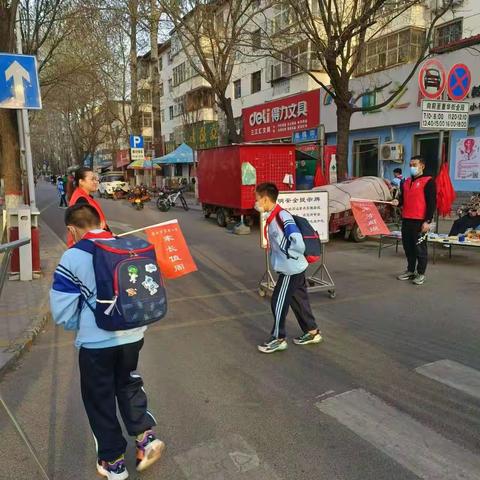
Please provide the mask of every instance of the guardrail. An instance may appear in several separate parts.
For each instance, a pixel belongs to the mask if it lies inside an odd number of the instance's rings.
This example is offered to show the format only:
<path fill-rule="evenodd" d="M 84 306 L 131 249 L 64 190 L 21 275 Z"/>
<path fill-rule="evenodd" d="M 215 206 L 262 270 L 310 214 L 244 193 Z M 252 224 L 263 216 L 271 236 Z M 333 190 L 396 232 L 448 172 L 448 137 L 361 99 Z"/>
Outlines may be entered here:
<path fill-rule="evenodd" d="M 7 276 L 8 268 L 10 262 L 11 256 L 14 250 L 30 243 L 30 239 L 26 238 L 27 239 L 21 239 L 11 242 L 3 244 L 0 244 L 0 255 L 4 254 L 0 264 L 0 298 L 1 296 L 5 280 Z"/>

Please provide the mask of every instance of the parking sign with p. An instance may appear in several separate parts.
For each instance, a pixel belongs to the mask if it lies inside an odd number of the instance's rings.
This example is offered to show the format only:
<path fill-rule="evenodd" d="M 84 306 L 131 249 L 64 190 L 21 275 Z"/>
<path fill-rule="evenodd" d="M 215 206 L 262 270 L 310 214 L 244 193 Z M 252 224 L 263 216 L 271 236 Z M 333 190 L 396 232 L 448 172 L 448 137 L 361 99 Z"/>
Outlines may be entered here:
<path fill-rule="evenodd" d="M 130 148 L 144 148 L 144 140 L 143 136 L 131 135 L 130 136 Z"/>

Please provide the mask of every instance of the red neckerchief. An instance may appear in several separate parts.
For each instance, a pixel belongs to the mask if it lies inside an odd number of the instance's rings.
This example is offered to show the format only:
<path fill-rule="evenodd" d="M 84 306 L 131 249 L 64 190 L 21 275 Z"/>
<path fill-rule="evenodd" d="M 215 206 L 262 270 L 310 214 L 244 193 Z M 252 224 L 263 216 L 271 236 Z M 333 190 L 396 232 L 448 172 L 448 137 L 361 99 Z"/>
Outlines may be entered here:
<path fill-rule="evenodd" d="M 267 245 L 267 249 L 269 249 L 269 247 L 268 228 L 270 224 L 277 216 L 283 209 L 279 204 L 276 204 L 274 208 L 270 213 L 269 217 L 266 220 L 264 228 L 264 235 L 266 239 Z"/>
<path fill-rule="evenodd" d="M 112 233 L 107 231 L 95 232 L 90 231 L 85 234 L 82 238 L 82 240 L 85 239 L 91 239 L 89 240 L 98 239 L 109 239 L 113 238 L 113 237 Z"/>

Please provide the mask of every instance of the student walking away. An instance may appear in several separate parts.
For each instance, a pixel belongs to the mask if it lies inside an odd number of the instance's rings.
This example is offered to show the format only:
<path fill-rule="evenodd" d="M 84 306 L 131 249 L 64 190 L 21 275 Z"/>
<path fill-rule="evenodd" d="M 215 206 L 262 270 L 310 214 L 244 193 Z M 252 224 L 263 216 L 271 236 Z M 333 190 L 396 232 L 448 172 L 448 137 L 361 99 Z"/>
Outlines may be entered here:
<path fill-rule="evenodd" d="M 428 261 L 427 237 L 436 208 L 436 189 L 434 179 L 430 176 L 424 175 L 425 161 L 421 156 L 413 156 L 410 162 L 410 177 L 401 186 L 400 206 L 402 206 L 402 241 L 407 261 L 407 270 L 396 278 L 402 281 L 412 280 L 415 285 L 423 285 L 426 279 L 425 275 Z"/>
<path fill-rule="evenodd" d="M 277 187 L 271 183 L 265 183 L 257 186 L 255 208 L 260 212 L 269 212 L 265 232 L 268 242 L 272 269 L 278 273 L 278 279 L 272 296 L 271 305 L 274 321 L 270 339 L 263 344 L 258 346 L 258 350 L 263 353 L 271 353 L 286 350 L 288 346 L 286 339 L 285 323 L 288 311 L 291 307 L 302 330 L 303 334 L 293 340 L 296 345 L 318 344 L 323 340 L 312 312 L 308 296 L 305 272 L 308 266 L 307 260 L 304 255 L 305 251 L 305 245 L 302 235 L 291 214 L 276 204 L 279 192 Z"/>
<path fill-rule="evenodd" d="M 51 311 L 55 322 L 68 330 L 76 330 L 75 344 L 79 351 L 79 362 L 82 399 L 97 446 L 97 472 L 109 480 L 122 480 L 129 477 L 124 458 L 127 444 L 117 417 L 117 406 L 129 435 L 136 437 L 137 471 L 143 471 L 159 459 L 165 447 L 164 443 L 156 438 L 152 429 L 156 424 L 154 417 L 147 409 L 147 398 L 140 375 L 135 373 L 147 323 L 161 318 L 167 310 L 163 284 L 155 257 L 153 246 L 138 238 L 115 239 L 110 232 L 103 230 L 98 212 L 90 205 L 81 204 L 67 208 L 65 222 L 74 241 L 78 242 L 64 253 L 56 270 L 50 296 Z M 133 249 L 137 243 L 142 246 L 142 256 L 136 256 L 126 262 L 112 263 L 112 256 L 122 251 L 117 246 L 123 242 Z M 113 297 L 113 272 L 107 270 L 112 264 L 116 266 L 115 276 L 119 293 L 113 302 L 104 300 L 108 289 Z M 128 259 L 128 253 L 136 250 L 124 250 Z"/>
<path fill-rule="evenodd" d="M 401 168 L 395 168 L 393 171 L 394 177 L 391 181 L 392 186 L 397 188 L 399 189 L 404 180 Z"/>
<path fill-rule="evenodd" d="M 58 177 L 57 182 L 57 188 L 60 199 L 60 201 L 59 208 L 64 207 L 66 208 L 67 206 L 66 194 L 62 177 Z"/>
<path fill-rule="evenodd" d="M 80 204 L 87 204 L 93 207 L 97 212 L 100 218 L 102 229 L 110 230 L 106 222 L 106 218 L 100 205 L 93 197 L 94 193 L 98 190 L 99 184 L 99 179 L 97 174 L 89 167 L 81 167 L 75 171 L 75 179 L 76 187 L 69 201 L 69 206 Z M 67 231 L 67 246 L 71 247 L 74 243 L 71 236 Z"/>

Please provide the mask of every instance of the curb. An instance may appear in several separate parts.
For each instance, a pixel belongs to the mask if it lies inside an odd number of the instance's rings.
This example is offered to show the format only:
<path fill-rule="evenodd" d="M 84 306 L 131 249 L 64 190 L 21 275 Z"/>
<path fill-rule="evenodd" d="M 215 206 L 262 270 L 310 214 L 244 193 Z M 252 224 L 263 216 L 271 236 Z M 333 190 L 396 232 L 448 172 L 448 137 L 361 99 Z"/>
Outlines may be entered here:
<path fill-rule="evenodd" d="M 47 323 L 51 318 L 51 313 L 46 313 L 32 322 L 22 335 L 16 339 L 12 343 L 9 347 L 0 353 L 0 379 L 12 368 L 25 352 L 29 350 L 38 335 L 45 327 Z"/>

